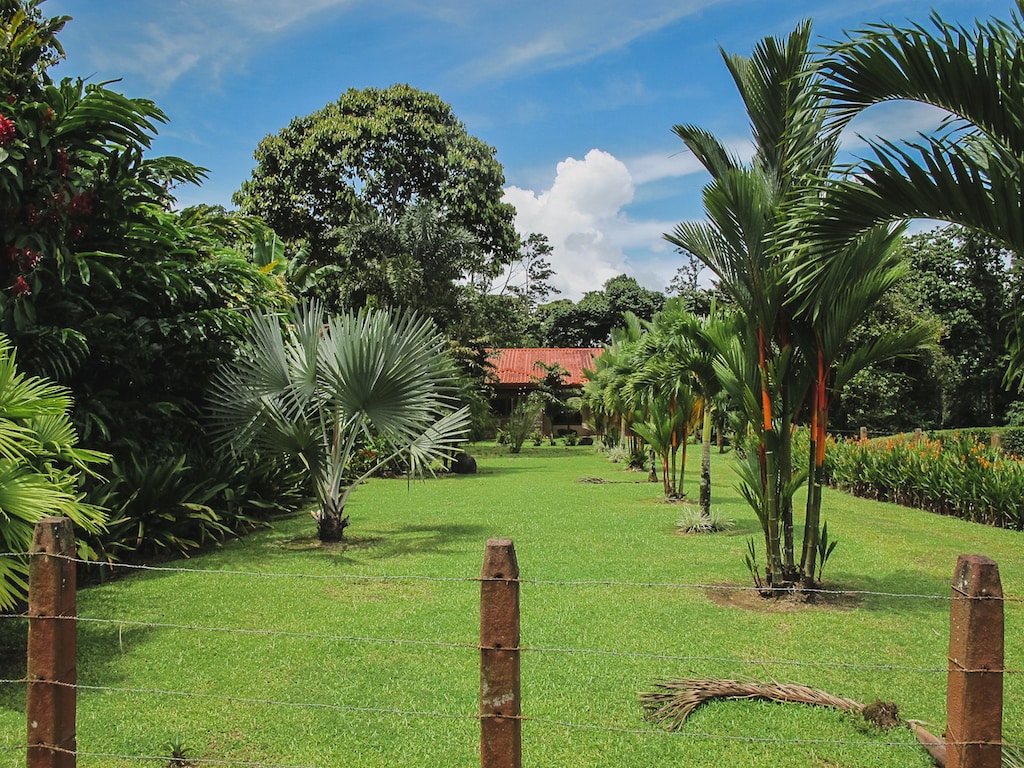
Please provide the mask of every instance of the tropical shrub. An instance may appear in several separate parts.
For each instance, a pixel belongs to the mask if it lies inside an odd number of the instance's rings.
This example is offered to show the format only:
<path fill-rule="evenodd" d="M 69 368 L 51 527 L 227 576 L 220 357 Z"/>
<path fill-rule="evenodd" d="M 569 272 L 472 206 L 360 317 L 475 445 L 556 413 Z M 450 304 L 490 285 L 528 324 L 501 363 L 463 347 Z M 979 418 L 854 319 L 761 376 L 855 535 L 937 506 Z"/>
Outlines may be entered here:
<path fill-rule="evenodd" d="M 924 509 L 977 522 L 1020 530 L 1024 529 L 1024 517 L 1018 503 L 1024 494 L 1024 463 L 969 436 L 958 434 L 943 440 L 922 435 L 919 440 L 907 434 L 873 441 L 849 440 L 831 443 L 827 454 L 829 458 L 828 474 L 832 485 L 857 495 Z"/>
<path fill-rule="evenodd" d="M 517 401 L 508 420 L 504 432 L 507 435 L 510 453 L 520 453 L 523 443 L 535 433 L 536 423 L 543 412 L 545 403 L 543 399 L 532 394 L 526 398 Z"/>
<path fill-rule="evenodd" d="M 434 462 L 451 456 L 465 437 L 469 424 L 469 408 L 457 408 L 457 373 L 447 351 L 447 343 L 431 321 L 414 314 L 370 309 L 331 318 L 317 302 L 302 302 L 283 317 L 275 313 L 253 314 L 251 337 L 237 360 L 222 369 L 213 384 L 211 411 L 216 436 L 239 452 L 256 450 L 266 455 L 284 455 L 301 462 L 318 503 L 312 512 L 321 541 L 339 541 L 349 520 L 344 514 L 346 500 L 362 479 L 398 458 L 411 474 L 423 473 Z M 376 462 L 357 477 L 352 472 L 352 460 L 368 440 L 378 445 Z"/>
<path fill-rule="evenodd" d="M 78 447 L 78 438 L 69 416 L 72 401 L 67 389 L 40 378 L 28 376 L 18 370 L 15 352 L 9 340 L 0 335 L 0 610 L 10 609 L 27 595 L 28 559 L 17 554 L 29 552 L 35 524 L 47 516 L 58 515 L 68 517 L 82 534 L 97 534 L 103 529 L 105 514 L 100 507 L 82 501 L 79 487 L 81 479 L 109 460 L 109 456 Z M 80 554 L 89 556 L 88 549 L 80 546 Z"/>

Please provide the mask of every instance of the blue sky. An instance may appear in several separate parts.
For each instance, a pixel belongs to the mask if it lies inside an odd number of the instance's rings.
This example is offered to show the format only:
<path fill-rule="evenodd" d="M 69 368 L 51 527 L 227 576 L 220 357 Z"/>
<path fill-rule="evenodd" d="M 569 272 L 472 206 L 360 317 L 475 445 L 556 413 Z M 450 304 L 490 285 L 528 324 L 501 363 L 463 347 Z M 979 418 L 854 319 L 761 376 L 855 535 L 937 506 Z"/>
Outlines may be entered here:
<path fill-rule="evenodd" d="M 113 87 L 130 96 L 152 99 L 171 117 L 154 146 L 154 153 L 178 155 L 210 170 L 203 187 L 178 190 L 180 204 L 225 204 L 254 168 L 252 153 L 261 138 L 335 100 L 348 88 L 383 87 L 400 82 L 441 95 L 472 134 L 495 147 L 506 174 L 506 198 L 517 206 L 519 231 L 546 233 L 554 247 L 555 285 L 573 300 L 617 274 L 628 273 L 648 287 L 663 290 L 679 265 L 679 258 L 660 237 L 682 220 L 701 218 L 700 190 L 706 180 L 670 129 L 676 123 L 694 123 L 710 130 L 742 153 L 749 142 L 746 118 L 718 50 L 747 55 L 764 35 L 786 35 L 800 19 L 811 18 L 820 43 L 879 20 L 926 22 L 932 7 L 949 21 L 1009 16 L 1012 0 L 941 0 L 936 3 L 828 0 L 373 0 L 46 0 L 45 14 L 73 16 L 60 38 L 69 57 L 54 74 L 99 82 L 121 78 Z M 918 105 L 874 107 L 855 122 L 856 133 L 899 138 L 937 125 L 936 111 Z M 851 134 L 847 146 L 855 152 L 860 141 Z"/>

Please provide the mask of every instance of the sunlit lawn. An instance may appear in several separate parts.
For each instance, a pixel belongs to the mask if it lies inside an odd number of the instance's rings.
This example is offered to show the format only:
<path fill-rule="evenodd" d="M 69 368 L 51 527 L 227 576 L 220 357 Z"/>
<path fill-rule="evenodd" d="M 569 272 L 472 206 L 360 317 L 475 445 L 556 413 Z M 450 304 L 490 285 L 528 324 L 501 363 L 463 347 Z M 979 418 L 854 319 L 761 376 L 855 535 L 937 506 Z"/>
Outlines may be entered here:
<path fill-rule="evenodd" d="M 716 604 L 700 584 L 751 585 L 743 559 L 747 538 L 759 534 L 756 520 L 735 491 L 729 456 L 715 456 L 715 503 L 737 521 L 732 532 L 699 537 L 677 535 L 674 524 L 678 507 L 660 501 L 660 487 L 585 448 L 544 447 L 519 454 L 480 455 L 480 474 L 415 483 L 375 480 L 352 495 L 347 546 L 319 547 L 306 514 L 177 566 L 233 573 L 138 572 L 80 593 L 80 640 L 79 749 L 84 753 L 167 757 L 172 740 L 185 745 L 193 758 L 295 766 L 478 766 L 478 703 L 479 574 L 487 538 L 508 535 L 515 543 L 523 580 L 523 656 L 524 764 L 530 766 L 930 766 L 907 730 L 878 733 L 837 712 L 789 704 L 720 701 L 701 708 L 679 734 L 668 734 L 644 720 L 636 695 L 660 679 L 699 676 L 797 682 L 861 701 L 893 700 L 903 716 L 927 721 L 938 734 L 944 727 L 948 600 L 866 594 L 847 597 L 843 606 L 777 610 Z M 1024 595 L 1020 534 L 826 492 L 825 516 L 839 544 L 824 573 L 828 587 L 859 592 L 946 596 L 958 553 L 983 553 L 998 560 L 1007 595 Z M 24 685 L 0 687 L 0 765 L 24 765 Z M 1007 675 L 1006 740 L 1024 743 L 1024 680 Z M 1024 609 L 1009 602 L 1007 612 L 1007 667 L 1024 668 Z M 9 657 L 24 624 L 11 618 L 0 622 L 0 638 Z M 137 759 L 82 755 L 79 766 L 140 766 Z M 21 677 L 25 670 L 8 657 L 0 677 Z M 687 485 L 696 495 L 697 450 L 690 457 Z"/>

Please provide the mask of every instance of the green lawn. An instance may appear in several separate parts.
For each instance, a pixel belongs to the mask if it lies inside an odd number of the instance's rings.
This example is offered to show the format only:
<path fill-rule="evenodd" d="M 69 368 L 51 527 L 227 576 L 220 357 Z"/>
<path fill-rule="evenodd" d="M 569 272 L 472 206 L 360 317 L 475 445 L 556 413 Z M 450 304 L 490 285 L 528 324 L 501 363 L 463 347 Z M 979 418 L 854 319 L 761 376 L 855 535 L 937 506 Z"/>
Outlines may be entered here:
<path fill-rule="evenodd" d="M 700 537 L 675 534 L 675 506 L 660 501 L 660 487 L 583 447 L 526 447 L 520 456 L 482 450 L 479 475 L 415 482 L 375 480 L 352 495 L 348 545 L 320 548 L 305 514 L 176 566 L 236 573 L 145 572 L 86 589 L 79 596 L 80 638 L 79 684 L 79 709 L 79 750 L 90 753 L 167 756 L 169 741 L 181 741 L 195 758 L 295 766 L 478 766 L 478 660 L 478 577 L 488 537 L 512 537 L 522 573 L 523 645 L 536 649 L 522 654 L 525 766 L 699 766 L 930 766 L 908 731 L 874 732 L 839 713 L 791 704 L 717 702 L 698 710 L 680 734 L 667 734 L 644 720 L 636 695 L 660 678 L 711 676 L 801 683 L 864 702 L 894 700 L 903 716 L 927 721 L 940 734 L 944 723 L 949 601 L 875 595 L 849 597 L 845 606 L 778 611 L 721 605 L 695 584 L 750 585 L 743 559 L 747 537 L 759 534 L 756 520 L 735 491 L 729 456 L 715 456 L 715 503 L 736 520 L 734 531 Z M 958 553 L 983 553 L 998 561 L 1007 596 L 1024 595 L 1020 534 L 826 492 L 824 508 L 831 535 L 840 541 L 824 575 L 834 589 L 918 595 L 946 595 Z M 0 766 L 24 765 L 24 685 L 0 685 Z M 1005 739 L 1024 743 L 1024 678 L 1006 676 Z M 1007 605 L 1007 668 L 1024 668 L 1024 608 L 1014 601 Z M 1 678 L 24 675 L 13 650 L 24 631 L 22 620 L 0 619 Z M 81 756 L 80 767 L 146 765 L 138 760 Z M 686 486 L 695 496 L 698 450 L 692 452 Z"/>

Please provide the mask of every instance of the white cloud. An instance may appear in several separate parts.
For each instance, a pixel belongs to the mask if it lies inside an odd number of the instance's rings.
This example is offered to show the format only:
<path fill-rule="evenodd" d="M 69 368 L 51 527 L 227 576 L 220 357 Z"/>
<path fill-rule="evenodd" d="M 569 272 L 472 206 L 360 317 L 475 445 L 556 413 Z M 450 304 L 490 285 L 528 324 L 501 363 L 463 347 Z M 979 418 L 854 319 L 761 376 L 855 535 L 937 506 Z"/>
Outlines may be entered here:
<path fill-rule="evenodd" d="M 934 106 L 917 102 L 901 101 L 882 103 L 871 107 L 860 113 L 841 134 L 841 146 L 843 150 L 856 152 L 868 146 L 866 140 L 880 137 L 891 140 L 913 139 L 920 133 L 927 133 L 935 130 L 949 113 Z"/>
<path fill-rule="evenodd" d="M 557 165 L 555 180 L 549 190 L 537 192 L 513 186 L 505 189 L 505 200 L 517 208 L 516 227 L 522 234 L 538 232 L 547 236 L 553 249 L 551 261 L 556 273 L 551 282 L 562 292 L 560 298 L 578 299 L 587 291 L 600 289 L 604 282 L 617 275 L 627 273 L 646 286 L 662 291 L 675 273 L 678 260 L 668 255 L 668 247 L 661 236 L 672 229 L 676 223 L 651 220 L 634 220 L 625 215 L 624 210 L 634 200 L 635 184 L 627 165 L 607 152 L 592 148 L 582 160 L 568 158 Z M 643 259 L 632 258 L 626 253 L 643 253 Z"/>
<path fill-rule="evenodd" d="M 553 248 L 551 261 L 556 273 L 551 282 L 568 298 L 578 299 L 584 292 L 599 288 L 606 280 L 624 272 L 625 258 L 620 246 L 607 237 L 604 230 L 620 216 L 622 208 L 633 200 L 634 188 L 629 172 L 623 163 L 608 153 L 593 148 L 582 160 L 568 158 L 558 164 L 554 182 L 549 190 L 539 193 L 513 186 L 505 189 L 505 200 L 517 208 L 516 225 L 521 233 L 539 232 L 547 236 Z"/>

